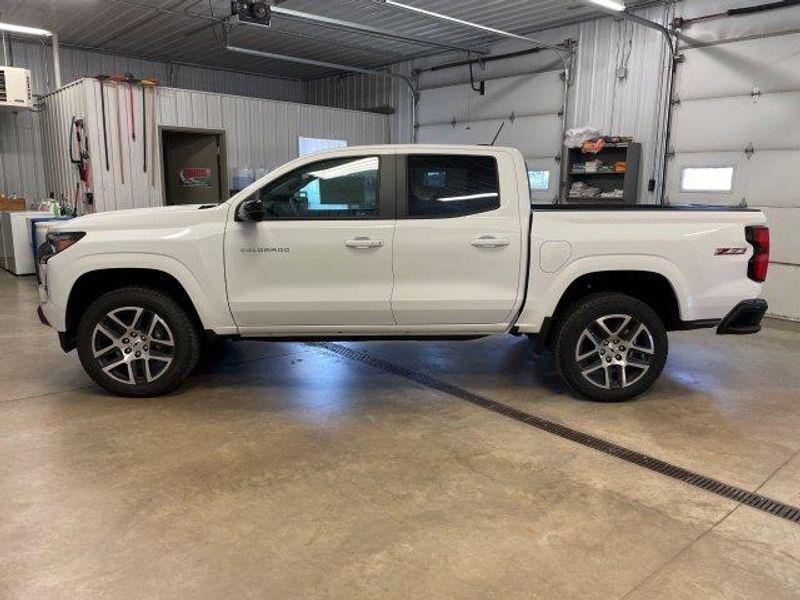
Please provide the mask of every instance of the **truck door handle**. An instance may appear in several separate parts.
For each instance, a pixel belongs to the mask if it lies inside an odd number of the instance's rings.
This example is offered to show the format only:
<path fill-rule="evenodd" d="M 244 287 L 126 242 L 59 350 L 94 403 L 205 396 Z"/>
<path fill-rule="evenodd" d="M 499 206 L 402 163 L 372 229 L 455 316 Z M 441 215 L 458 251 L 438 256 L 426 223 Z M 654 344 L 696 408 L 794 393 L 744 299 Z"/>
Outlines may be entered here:
<path fill-rule="evenodd" d="M 474 238 L 469 242 L 472 246 L 480 248 L 496 248 L 508 246 L 510 244 L 510 240 L 506 238 L 499 238 L 492 236 L 483 236 L 478 238 Z"/>
<path fill-rule="evenodd" d="M 357 238 L 345 241 L 345 246 L 349 248 L 360 249 L 366 249 L 382 247 L 384 243 L 382 240 L 374 240 L 369 238 L 363 237 Z"/>

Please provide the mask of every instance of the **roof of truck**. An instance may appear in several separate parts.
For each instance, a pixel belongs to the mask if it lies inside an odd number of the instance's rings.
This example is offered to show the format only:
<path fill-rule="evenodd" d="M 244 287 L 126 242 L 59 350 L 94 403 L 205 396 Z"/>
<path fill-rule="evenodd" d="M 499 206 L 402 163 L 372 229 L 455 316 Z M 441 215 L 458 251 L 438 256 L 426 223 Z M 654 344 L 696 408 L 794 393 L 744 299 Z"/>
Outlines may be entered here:
<path fill-rule="evenodd" d="M 403 153 L 425 152 L 432 151 L 438 152 L 447 151 L 475 151 L 520 152 L 516 148 L 501 146 L 493 146 L 476 144 L 472 145 L 464 144 L 382 144 L 380 145 L 356 145 L 312 153 L 314 154 L 339 153 L 352 150 L 356 150 L 361 152 L 366 151 L 384 152 L 391 151 L 399 151 Z"/>

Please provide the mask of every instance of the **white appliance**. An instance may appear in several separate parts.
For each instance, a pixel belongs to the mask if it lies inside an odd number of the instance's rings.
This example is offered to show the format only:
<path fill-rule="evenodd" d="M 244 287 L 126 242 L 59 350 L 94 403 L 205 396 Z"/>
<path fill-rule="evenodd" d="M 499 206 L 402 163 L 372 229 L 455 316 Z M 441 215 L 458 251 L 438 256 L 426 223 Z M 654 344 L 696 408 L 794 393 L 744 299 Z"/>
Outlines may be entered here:
<path fill-rule="evenodd" d="M 32 219 L 45 217 L 53 217 L 52 213 L 36 211 L 8 211 L 0 213 L 0 230 L 2 234 L 2 266 L 7 270 L 16 275 L 26 275 L 35 273 L 32 236 Z"/>
<path fill-rule="evenodd" d="M 23 108 L 28 109 L 33 108 L 33 97 L 31 89 L 31 75 L 29 70 L 21 68 L 4 66 L 0 66 L 0 108 Z"/>

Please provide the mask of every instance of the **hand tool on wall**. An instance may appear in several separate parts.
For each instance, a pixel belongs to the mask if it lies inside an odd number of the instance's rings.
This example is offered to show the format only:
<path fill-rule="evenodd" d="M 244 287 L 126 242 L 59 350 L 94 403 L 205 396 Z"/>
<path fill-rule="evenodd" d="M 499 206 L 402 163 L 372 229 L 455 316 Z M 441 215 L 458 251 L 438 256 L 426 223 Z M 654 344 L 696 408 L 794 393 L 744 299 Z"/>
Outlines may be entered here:
<path fill-rule="evenodd" d="M 121 104 L 120 100 L 121 92 L 121 83 L 116 83 L 115 105 L 117 136 L 117 143 L 118 155 L 120 170 L 121 182 L 124 186 L 125 182 L 124 163 L 123 156 L 121 114 Z"/>
<path fill-rule="evenodd" d="M 131 73 L 127 73 L 123 74 L 118 74 L 110 75 L 109 79 L 122 86 L 127 86 L 128 92 L 128 116 L 132 141 L 136 141 L 135 112 L 135 105 L 133 93 L 133 85 L 139 82 Z"/>
<path fill-rule="evenodd" d="M 73 201 L 73 216 L 78 215 L 80 193 L 82 185 L 88 192 L 90 178 L 88 138 L 85 134 L 85 125 L 84 120 L 73 115 L 70 126 L 68 148 L 70 162 L 76 165 L 78 173 L 78 180 L 76 184 L 76 189 Z"/>
<path fill-rule="evenodd" d="M 153 143 L 155 132 L 155 117 L 153 109 L 155 102 L 155 93 L 153 93 L 150 113 L 153 128 L 149 136 L 147 130 L 147 101 L 146 88 L 154 88 L 159 82 L 154 78 L 137 79 L 134 75 L 127 73 L 125 74 L 96 75 L 96 79 L 101 82 L 101 99 L 103 118 L 104 144 L 106 155 L 106 169 L 109 170 L 107 130 L 106 129 L 105 104 L 103 81 L 110 81 L 116 83 L 115 107 L 116 113 L 117 143 L 120 165 L 121 184 L 125 185 L 125 176 L 123 154 L 122 112 L 124 103 L 121 98 L 122 92 L 121 86 L 127 86 L 128 91 L 127 108 L 129 112 L 128 119 L 132 142 L 136 142 L 136 106 L 133 88 L 136 84 L 142 87 L 142 130 L 143 170 L 147 173 L 148 163 L 148 142 Z M 151 171 L 154 162 L 153 158 L 155 150 L 155 145 L 150 154 Z M 151 185 L 154 185 L 154 178 L 151 177 Z"/>
<path fill-rule="evenodd" d="M 96 79 L 98 80 L 100 87 L 100 91 L 101 113 L 103 133 L 104 151 L 105 163 L 106 171 L 110 171 L 109 162 L 108 144 L 107 135 L 107 126 L 105 105 L 104 82 L 108 77 L 104 75 L 96 75 Z"/>
<path fill-rule="evenodd" d="M 143 172 L 147 173 L 147 131 L 146 90 L 146 86 L 141 86 L 142 98 L 142 136 L 143 158 Z"/>
<path fill-rule="evenodd" d="M 131 137 L 132 141 L 136 142 L 135 108 L 135 104 L 133 90 L 133 83 L 128 83 L 128 98 L 129 102 L 130 122 Z"/>
<path fill-rule="evenodd" d="M 156 188 L 156 173 L 161 163 L 158 154 L 159 147 L 157 138 L 158 134 L 158 128 L 157 121 L 159 112 L 158 107 L 159 98 L 154 88 L 151 93 L 151 114 L 152 116 L 150 121 L 151 127 L 150 133 L 151 145 L 151 160 L 152 166 L 150 170 L 150 188 Z"/>
<path fill-rule="evenodd" d="M 142 92 L 142 134 L 143 156 L 143 171 L 147 173 L 147 157 L 148 149 L 147 126 L 147 102 L 146 91 L 148 87 L 153 87 L 158 84 L 158 80 L 154 79 L 143 79 L 136 82 L 141 86 Z"/>

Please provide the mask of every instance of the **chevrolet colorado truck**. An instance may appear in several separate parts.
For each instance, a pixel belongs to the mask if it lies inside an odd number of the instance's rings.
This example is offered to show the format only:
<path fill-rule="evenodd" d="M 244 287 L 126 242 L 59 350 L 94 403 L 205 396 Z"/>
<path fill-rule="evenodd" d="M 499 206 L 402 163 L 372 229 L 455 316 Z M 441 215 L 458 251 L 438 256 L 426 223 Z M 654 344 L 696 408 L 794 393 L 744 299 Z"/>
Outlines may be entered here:
<path fill-rule="evenodd" d="M 55 226 L 37 254 L 41 320 L 56 329 L 65 352 L 76 348 L 83 367 L 95 382 L 118 395 L 153 396 L 173 390 L 192 371 L 204 343 L 215 338 L 292 340 L 351 339 L 469 339 L 496 334 L 528 334 L 552 349 L 558 375 L 570 390 L 599 401 L 621 401 L 643 393 L 659 377 L 668 355 L 667 331 L 715 326 L 718 334 L 757 333 L 767 305 L 760 297 L 768 266 L 769 231 L 759 210 L 706 207 L 531 205 L 526 165 L 521 153 L 509 147 L 398 145 L 354 147 L 302 157 L 281 167 L 219 205 L 185 205 L 90 214 Z"/>

